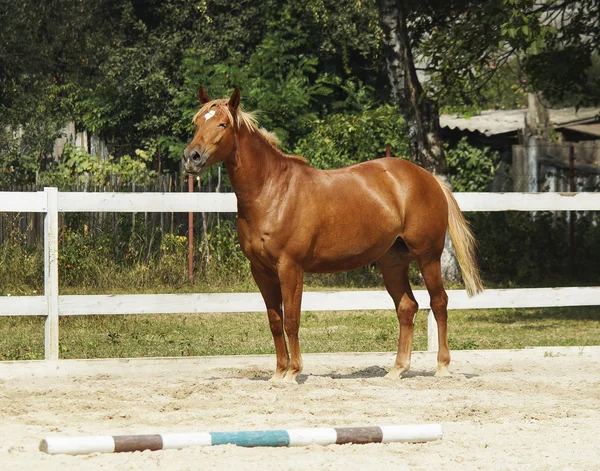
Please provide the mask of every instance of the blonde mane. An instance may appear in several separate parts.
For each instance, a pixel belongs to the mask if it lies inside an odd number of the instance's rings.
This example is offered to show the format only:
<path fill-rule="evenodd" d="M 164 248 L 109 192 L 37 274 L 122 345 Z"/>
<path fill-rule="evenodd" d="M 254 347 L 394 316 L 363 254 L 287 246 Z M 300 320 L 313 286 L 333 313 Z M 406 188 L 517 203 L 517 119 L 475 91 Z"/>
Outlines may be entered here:
<path fill-rule="evenodd" d="M 230 108 L 227 106 L 229 99 L 217 99 L 204 104 L 194 116 L 192 121 L 195 125 L 197 120 L 200 116 L 206 115 L 213 106 L 217 106 L 225 112 L 231 122 L 234 122 L 236 127 L 244 126 L 251 132 L 258 132 L 264 139 L 270 145 L 285 157 L 290 159 L 297 160 L 301 162 L 308 163 L 305 157 L 285 154 L 279 149 L 280 141 L 274 132 L 265 129 L 258 126 L 258 121 L 254 112 L 247 112 L 242 109 L 241 104 L 237 109 L 235 119 L 231 112 Z"/>
<path fill-rule="evenodd" d="M 203 105 L 200 109 L 194 116 L 192 121 L 195 125 L 199 116 L 206 114 L 213 106 L 217 106 L 225 112 L 231 122 L 235 122 L 237 127 L 243 125 L 253 132 L 257 129 L 258 125 L 257 119 L 253 113 L 243 111 L 241 105 L 238 107 L 235 118 L 232 114 L 230 108 L 227 106 L 229 99 L 216 99 L 218 100 L 213 100 Z"/>

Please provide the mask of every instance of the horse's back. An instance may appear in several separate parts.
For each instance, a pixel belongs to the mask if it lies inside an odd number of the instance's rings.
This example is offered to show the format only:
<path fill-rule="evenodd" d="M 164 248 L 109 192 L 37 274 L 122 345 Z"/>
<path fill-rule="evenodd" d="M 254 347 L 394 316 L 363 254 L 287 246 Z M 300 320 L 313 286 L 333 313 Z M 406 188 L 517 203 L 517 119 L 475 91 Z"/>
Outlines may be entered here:
<path fill-rule="evenodd" d="M 356 197 L 361 198 L 369 198 L 368 194 L 379 201 L 385 201 L 388 194 L 396 206 L 401 205 L 415 204 L 439 201 L 445 206 L 446 200 L 442 189 L 434 176 L 423 168 L 405 159 L 389 157 L 368 161 L 337 169 L 329 170 L 320 170 L 306 166 L 298 167 L 301 171 L 305 172 L 310 184 L 304 186 L 313 194 L 322 192 L 327 196 L 336 198 L 343 197 L 352 200 Z"/>
<path fill-rule="evenodd" d="M 307 269 L 311 271 L 326 271 L 330 265 L 346 269 L 358 267 L 375 260 L 391 247 L 398 237 L 405 239 L 409 246 L 418 246 L 418 241 L 412 242 L 425 234 L 426 239 L 436 232 L 442 240 L 446 229 L 447 206 L 444 194 L 435 177 L 415 164 L 401 159 L 388 158 L 370 161 L 339 169 L 323 171 L 306 166 L 297 167 L 299 172 L 289 193 L 295 200 L 293 221 L 288 226 L 294 234 L 293 240 L 311 241 L 313 263 Z"/>
<path fill-rule="evenodd" d="M 371 177 L 378 178 L 383 173 L 388 173 L 399 182 L 405 185 L 415 182 L 431 184 L 437 184 L 434 176 L 424 169 L 411 161 L 399 158 L 387 157 L 359 163 L 340 168 L 328 170 L 319 170 L 312 167 L 305 167 L 305 169 L 321 174 L 324 178 L 341 179 L 348 177 L 362 176 L 366 178 Z"/>

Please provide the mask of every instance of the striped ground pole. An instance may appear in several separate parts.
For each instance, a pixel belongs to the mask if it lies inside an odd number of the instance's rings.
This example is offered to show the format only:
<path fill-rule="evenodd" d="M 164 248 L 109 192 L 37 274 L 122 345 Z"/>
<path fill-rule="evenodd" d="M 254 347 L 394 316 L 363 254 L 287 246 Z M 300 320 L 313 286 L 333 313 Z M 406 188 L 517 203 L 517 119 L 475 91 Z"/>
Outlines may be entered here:
<path fill-rule="evenodd" d="M 182 433 L 139 435 L 69 437 L 47 437 L 40 442 L 40 451 L 50 454 L 68 454 L 73 455 L 97 453 L 131 452 L 149 450 L 178 449 L 193 446 L 209 446 L 229 444 L 247 447 L 272 447 L 343 444 L 351 443 L 356 444 L 402 442 L 424 442 L 442 439 L 442 432 L 440 424 L 426 424 L 422 425 L 402 425 L 331 428 L 297 429 L 257 431 Z"/>

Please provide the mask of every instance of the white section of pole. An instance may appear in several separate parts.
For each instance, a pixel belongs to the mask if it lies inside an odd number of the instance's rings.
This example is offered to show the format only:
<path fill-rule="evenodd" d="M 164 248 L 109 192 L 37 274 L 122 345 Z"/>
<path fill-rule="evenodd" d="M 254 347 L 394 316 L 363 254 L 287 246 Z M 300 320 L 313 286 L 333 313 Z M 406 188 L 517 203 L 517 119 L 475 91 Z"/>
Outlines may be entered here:
<path fill-rule="evenodd" d="M 115 450 L 115 443 L 112 436 L 91 436 L 87 437 L 46 437 L 40 444 L 40 451 L 50 454 L 63 454 L 76 455 L 89 454 L 98 452 L 103 453 L 113 453 Z"/>
<path fill-rule="evenodd" d="M 440 424 L 420 424 L 418 425 L 405 425 L 383 426 L 380 427 L 383 433 L 382 443 L 395 442 L 408 442 L 417 443 L 442 439 L 442 429 Z"/>

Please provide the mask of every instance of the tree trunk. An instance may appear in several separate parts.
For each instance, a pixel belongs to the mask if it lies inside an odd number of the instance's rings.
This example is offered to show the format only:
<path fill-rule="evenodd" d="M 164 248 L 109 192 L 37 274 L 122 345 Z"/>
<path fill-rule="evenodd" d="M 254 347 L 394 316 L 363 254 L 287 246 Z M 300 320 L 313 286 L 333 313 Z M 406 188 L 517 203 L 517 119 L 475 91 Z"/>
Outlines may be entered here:
<path fill-rule="evenodd" d="M 408 33 L 406 9 L 403 0 L 379 0 L 380 21 L 384 35 L 383 43 L 392 97 L 399 106 L 405 120 L 408 132 L 411 157 L 413 161 L 434 174 L 442 176 L 449 182 L 447 174 L 447 165 L 440 133 L 438 105 L 425 95 L 417 74 Z M 457 282 L 461 278 L 459 268 L 450 239 L 447 235 L 445 249 L 442 258 L 442 273 L 445 280 Z"/>
<path fill-rule="evenodd" d="M 391 87 L 392 97 L 399 105 L 406 122 L 408 131 L 411 156 L 415 162 L 433 173 L 441 175 L 446 173 L 447 167 L 440 134 L 438 105 L 425 95 L 417 74 L 408 34 L 406 12 L 403 0 L 380 0 L 380 20 L 384 35 L 384 50 Z"/>

